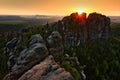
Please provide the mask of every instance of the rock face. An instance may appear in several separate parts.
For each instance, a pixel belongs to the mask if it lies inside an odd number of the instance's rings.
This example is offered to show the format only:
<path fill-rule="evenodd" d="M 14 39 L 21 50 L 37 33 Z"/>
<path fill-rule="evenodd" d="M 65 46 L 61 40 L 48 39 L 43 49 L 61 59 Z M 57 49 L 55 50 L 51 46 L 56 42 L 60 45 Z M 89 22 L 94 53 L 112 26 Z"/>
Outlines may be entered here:
<path fill-rule="evenodd" d="M 110 30 L 110 18 L 109 18 L 104 15 L 95 13 L 91 13 L 88 17 L 87 20 L 88 34 L 89 38 L 91 39 L 102 38 L 106 38 L 107 37 Z"/>
<path fill-rule="evenodd" d="M 62 60 L 63 56 L 64 49 L 62 41 L 62 37 L 59 33 L 58 31 L 53 31 L 49 37 L 47 39 L 48 46 L 49 54 L 53 55 L 53 56 L 55 60 L 55 61 L 60 62 Z"/>
<path fill-rule="evenodd" d="M 31 37 L 27 46 L 20 54 L 15 64 L 12 68 L 9 74 L 5 76 L 6 77 L 2 80 L 19 80 L 17 79 L 22 80 L 73 80 L 73 78 L 69 72 L 67 72 L 62 68 L 55 62 L 53 57 L 51 56 L 47 57 L 48 55 L 48 50 L 42 37 L 38 34 L 32 36 Z M 59 33 L 58 32 L 54 32 L 52 33 L 56 35 L 52 35 L 52 38 L 48 40 L 52 42 L 53 40 L 57 40 L 61 39 L 61 37 Z M 58 52 L 56 51 L 55 53 L 57 54 Z M 52 44 L 53 45 L 56 43 Z M 49 53 L 52 54 L 54 53 Z M 58 38 L 55 38 L 56 37 Z M 53 39 L 54 38 L 56 39 Z M 61 55 L 60 56 L 61 58 Z"/>
<path fill-rule="evenodd" d="M 82 13 L 80 16 L 78 13 L 72 13 L 71 15 L 66 17 L 62 19 L 62 22 L 65 28 L 63 37 L 65 41 L 64 40 L 65 46 L 65 47 L 70 48 L 77 46 L 82 42 L 84 42 L 87 38 L 87 31 L 86 27 L 87 29 L 86 24 L 86 13 Z"/>
<path fill-rule="evenodd" d="M 36 64 L 40 62 L 42 60 L 47 56 L 48 56 L 48 51 L 45 44 L 44 43 L 42 38 L 38 33 L 37 35 L 33 35 L 30 39 L 29 44 L 28 42 L 28 47 L 22 51 L 17 59 L 17 60 L 14 66 L 12 67 L 11 72 L 8 77 L 11 77 L 12 80 L 16 80 L 17 79 L 28 70 Z M 6 78 L 5 80 L 7 80 Z"/>
<path fill-rule="evenodd" d="M 43 32 L 43 37 L 45 41 L 51 33 L 51 30 L 49 24 L 48 23 L 42 28 Z"/>
<path fill-rule="evenodd" d="M 24 74 L 23 76 L 22 74 L 22 78 L 21 76 L 19 80 L 73 80 L 73 78 L 69 72 L 67 72 L 62 68 L 55 62 L 53 57 L 52 56 L 48 56 L 46 59 L 37 65 L 35 66 Z"/>
<path fill-rule="evenodd" d="M 15 59 L 14 55 L 16 54 L 16 46 L 19 41 L 19 39 L 17 39 L 16 37 L 14 38 L 8 42 L 7 43 L 4 49 L 4 53 L 8 58 L 9 56 L 8 63 L 8 69 L 11 70 L 11 69 L 15 63 Z"/>
<path fill-rule="evenodd" d="M 63 40 L 62 38 L 65 47 L 69 49 L 70 49 L 76 46 L 77 46 L 81 45 L 79 44 L 84 42 L 88 39 L 104 38 L 107 38 L 108 36 L 109 31 L 110 33 L 110 18 L 109 18 L 104 15 L 97 13 L 92 13 L 87 16 L 89 17 L 86 17 L 86 13 L 83 13 L 79 15 L 78 13 L 73 13 L 69 16 L 65 17 L 60 21 L 59 20 L 53 28 L 53 30 L 55 30 L 59 32 L 60 32 L 60 35 L 61 33 Z"/>

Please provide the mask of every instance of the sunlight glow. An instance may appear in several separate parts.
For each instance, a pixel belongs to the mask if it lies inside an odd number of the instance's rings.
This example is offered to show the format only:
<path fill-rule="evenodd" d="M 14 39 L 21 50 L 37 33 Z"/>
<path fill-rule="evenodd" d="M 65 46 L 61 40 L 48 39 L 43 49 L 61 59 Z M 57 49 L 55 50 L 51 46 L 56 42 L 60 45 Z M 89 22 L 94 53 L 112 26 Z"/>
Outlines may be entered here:
<path fill-rule="evenodd" d="M 86 11 L 83 9 L 79 9 L 76 11 L 80 14 Z"/>

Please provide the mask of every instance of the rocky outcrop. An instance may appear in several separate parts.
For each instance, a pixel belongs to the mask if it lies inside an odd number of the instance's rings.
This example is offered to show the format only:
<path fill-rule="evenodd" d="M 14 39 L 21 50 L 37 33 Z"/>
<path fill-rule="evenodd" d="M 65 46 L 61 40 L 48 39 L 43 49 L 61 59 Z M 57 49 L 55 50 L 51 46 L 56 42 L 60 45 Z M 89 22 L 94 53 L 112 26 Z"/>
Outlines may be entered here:
<path fill-rule="evenodd" d="M 55 30 L 59 32 L 60 32 L 61 36 L 62 35 L 64 46 L 65 47 L 69 49 L 80 45 L 80 43 L 82 43 L 89 39 L 103 38 L 107 38 L 108 36 L 109 31 L 110 33 L 110 18 L 109 18 L 104 15 L 97 13 L 92 13 L 87 16 L 89 17 L 86 17 L 86 13 L 79 14 L 77 13 L 73 13 L 69 16 L 67 16 L 62 19 L 62 20 L 57 22 L 55 26 L 53 26 L 53 31 Z"/>
<path fill-rule="evenodd" d="M 66 17 L 62 19 L 62 22 L 65 28 L 64 33 L 64 37 L 63 35 L 65 42 L 64 40 L 65 47 L 70 48 L 80 45 L 80 43 L 85 41 L 87 38 L 87 34 L 86 19 L 86 13 L 82 13 L 80 16 L 78 13 L 72 13 L 71 15 Z"/>
<path fill-rule="evenodd" d="M 109 18 L 104 15 L 96 13 L 93 13 L 89 14 L 89 15 L 87 19 L 87 24 L 88 32 L 88 36 L 90 39 L 103 38 L 107 38 L 108 34 L 110 30 L 110 18 Z"/>
<path fill-rule="evenodd" d="M 15 37 L 11 40 L 9 41 L 8 41 L 4 49 L 4 54 L 9 58 L 8 61 L 8 69 L 11 70 L 11 69 L 15 63 L 15 59 L 14 55 L 16 54 L 16 46 L 19 42 L 19 39 Z"/>
<path fill-rule="evenodd" d="M 54 57 L 51 56 L 47 57 L 49 54 L 48 55 L 48 50 L 42 37 L 38 34 L 32 36 L 31 37 L 26 48 L 22 51 L 17 59 L 15 64 L 11 69 L 10 73 L 8 75 L 7 74 L 3 80 L 31 80 L 29 79 L 34 80 L 62 80 L 60 79 L 65 80 L 73 80 L 73 78 L 69 72 L 67 72 L 62 68 L 55 62 Z M 50 35 L 52 35 L 48 40 L 50 49 L 52 48 L 51 45 L 56 45 L 56 41 L 61 41 L 61 37 L 59 33 L 58 32 L 54 32 Z M 57 48 L 55 53 L 53 50 L 53 54 L 51 50 L 49 51 L 51 55 L 55 56 L 56 57 L 55 55 L 62 57 L 63 53 L 63 50 L 61 53 L 60 49 L 58 52 Z M 62 46 L 60 45 L 55 46 L 58 48 L 57 46 Z M 59 54 L 60 52 L 60 56 Z"/>
<path fill-rule="evenodd" d="M 23 75 L 22 74 L 22 78 L 21 76 L 19 80 L 73 80 L 73 78 L 69 72 L 67 72 L 62 68 L 55 62 L 53 57 L 51 56 L 52 55 L 48 56 L 45 60 L 38 64 L 28 71 Z"/>
<path fill-rule="evenodd" d="M 42 37 L 38 34 L 36 35 L 31 36 L 31 37 L 27 46 L 29 46 L 22 51 L 17 59 L 16 63 L 15 64 L 12 68 L 10 73 L 9 76 L 8 76 L 7 76 L 5 80 L 7 80 L 8 77 L 9 77 L 13 80 L 16 80 L 17 79 L 28 70 L 38 63 L 42 60 L 47 56 L 48 56 L 48 51 L 45 44 L 44 43 Z"/>
<path fill-rule="evenodd" d="M 49 54 L 53 55 L 53 56 L 55 60 L 55 61 L 60 62 L 62 61 L 64 54 L 63 56 L 64 50 L 64 49 L 62 41 L 62 37 L 58 31 L 53 31 L 49 37 L 47 39 L 47 44 L 49 52 Z"/>

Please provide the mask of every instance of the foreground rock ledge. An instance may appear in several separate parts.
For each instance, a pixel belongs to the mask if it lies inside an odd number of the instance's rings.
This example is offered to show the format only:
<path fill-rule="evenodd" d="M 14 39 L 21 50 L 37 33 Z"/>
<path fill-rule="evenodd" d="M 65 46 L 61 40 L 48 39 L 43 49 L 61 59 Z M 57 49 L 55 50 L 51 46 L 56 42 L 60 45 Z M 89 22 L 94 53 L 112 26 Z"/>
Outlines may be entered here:
<path fill-rule="evenodd" d="M 44 61 L 39 64 L 35 66 L 31 69 L 28 71 L 23 75 L 18 79 L 20 80 L 74 80 L 72 76 L 69 72 L 67 72 L 62 68 L 54 61 L 53 56 L 52 57 L 51 55 L 47 57 Z"/>

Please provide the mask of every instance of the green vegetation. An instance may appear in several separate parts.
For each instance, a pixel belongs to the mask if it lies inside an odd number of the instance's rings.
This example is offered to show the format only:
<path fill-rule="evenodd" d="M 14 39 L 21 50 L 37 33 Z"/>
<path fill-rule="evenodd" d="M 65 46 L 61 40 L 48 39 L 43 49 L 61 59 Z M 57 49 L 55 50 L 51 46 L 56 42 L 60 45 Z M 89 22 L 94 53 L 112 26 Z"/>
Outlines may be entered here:
<path fill-rule="evenodd" d="M 3 48 L 1 48 L 0 51 L 0 80 L 2 80 L 2 79 L 7 72 L 8 68 L 7 70 L 7 59 L 8 61 L 7 57 L 3 54 Z"/>
<path fill-rule="evenodd" d="M 19 20 L 6 20 L 4 21 L 0 21 L 0 24 L 10 24 L 14 25 L 21 24 L 25 23 L 25 21 Z"/>
<path fill-rule="evenodd" d="M 8 60 L 6 56 L 4 55 L 3 50 L 5 44 L 4 39 L 0 37 L 0 80 L 2 80 L 2 76 L 3 78 L 6 72 L 7 74 L 7 60 Z"/>
<path fill-rule="evenodd" d="M 70 63 L 71 62 L 65 61 L 64 60 L 61 64 L 61 68 L 62 67 L 66 68 L 64 69 L 70 72 L 74 78 L 76 80 L 82 80 L 80 76 L 78 71 L 74 68 L 73 67 Z"/>
<path fill-rule="evenodd" d="M 70 54 L 72 56 L 77 56 L 81 65 L 81 66 L 85 66 L 84 69 L 85 73 L 87 77 L 87 80 L 119 80 L 120 72 L 120 22 L 118 21 L 113 21 L 111 25 L 112 29 L 111 28 L 111 32 L 108 38 L 109 39 L 103 39 L 89 40 L 84 43 L 83 43 L 78 47 L 77 47 L 72 50 L 65 50 L 64 54 L 65 53 Z M 32 34 L 38 34 L 36 33 L 43 35 L 42 28 L 44 26 L 38 26 L 40 27 L 36 27 L 30 28 L 26 30 L 22 33 L 22 38 L 23 36 L 21 43 L 17 46 L 18 50 L 17 52 L 18 54 L 27 43 L 29 38 Z M 6 73 L 7 72 L 7 60 L 6 56 L 3 53 L 3 48 L 5 44 L 4 43 L 4 39 L 1 38 L 0 41 L 0 80 L 1 80 Z M 79 80 L 81 79 L 80 75 L 79 75 L 77 70 L 67 61 L 63 61 L 60 65 L 72 74 L 75 79 L 75 80 Z"/>
<path fill-rule="evenodd" d="M 114 21 L 116 22 L 112 22 L 111 27 L 112 27 L 111 32 L 108 38 L 109 39 L 103 39 L 89 40 L 82 44 L 78 47 L 77 47 L 72 50 L 66 50 L 65 53 L 70 54 L 72 56 L 76 55 L 78 58 L 81 65 L 81 66 L 85 66 L 84 71 L 85 69 L 85 73 L 87 77 L 87 80 L 119 80 L 120 72 L 120 66 L 119 68 L 120 64 L 120 22 L 118 21 Z M 74 76 L 77 73 L 75 73 L 70 70 L 67 70 L 72 67 L 70 66 L 68 66 L 67 62 L 65 66 L 65 63 L 63 61 L 64 65 L 64 66 L 61 67 L 63 67 L 72 74 L 75 79 L 76 80 L 80 80 L 75 78 L 77 77 Z M 66 67 L 67 64 L 67 69 Z"/>
<path fill-rule="evenodd" d="M 120 38 L 118 39 L 117 37 L 117 39 L 113 37 L 110 37 L 106 40 L 99 39 L 95 40 L 91 40 L 86 42 L 82 44 L 78 47 L 73 50 L 71 50 L 71 53 L 76 53 L 77 58 L 78 56 L 79 61 L 81 64 L 82 65 L 86 65 L 86 67 L 84 69 L 87 76 L 87 79 L 90 80 L 119 80 L 120 73 L 119 75 L 120 68 L 119 65 L 120 67 L 120 56 L 119 51 L 120 53 L 120 47 L 119 49 L 120 45 Z"/>

